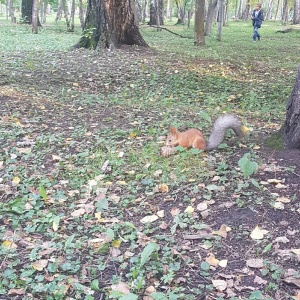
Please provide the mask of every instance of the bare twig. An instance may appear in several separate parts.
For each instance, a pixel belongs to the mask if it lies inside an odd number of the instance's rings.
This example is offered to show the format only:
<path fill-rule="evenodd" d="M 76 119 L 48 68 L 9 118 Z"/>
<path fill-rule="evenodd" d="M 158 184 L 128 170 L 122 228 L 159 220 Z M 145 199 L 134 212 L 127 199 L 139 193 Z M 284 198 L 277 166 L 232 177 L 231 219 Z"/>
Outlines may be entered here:
<path fill-rule="evenodd" d="M 152 25 L 146 25 L 146 27 L 150 27 L 157 28 L 168 31 L 169 32 L 173 34 L 182 38 L 193 39 L 194 39 L 193 37 L 185 36 L 182 35 L 174 32 L 164 27 Z"/>

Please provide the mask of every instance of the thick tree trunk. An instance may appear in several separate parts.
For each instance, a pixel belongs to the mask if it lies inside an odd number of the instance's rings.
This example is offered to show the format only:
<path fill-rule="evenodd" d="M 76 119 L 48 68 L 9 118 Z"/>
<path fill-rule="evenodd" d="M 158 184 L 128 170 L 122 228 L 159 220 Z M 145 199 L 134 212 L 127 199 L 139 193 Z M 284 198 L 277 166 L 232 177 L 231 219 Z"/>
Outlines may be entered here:
<path fill-rule="evenodd" d="M 205 33 L 204 31 L 205 36 L 209 36 L 210 35 L 212 30 L 212 26 L 214 19 L 215 14 L 218 2 L 218 0 L 210 0 L 207 12 L 205 27 Z"/>
<path fill-rule="evenodd" d="M 246 21 L 248 20 L 250 11 L 250 3 L 247 3 L 242 15 L 243 20 Z"/>
<path fill-rule="evenodd" d="M 296 81 L 291 94 L 286 107 L 286 120 L 284 124 L 283 131 L 283 139 L 285 147 L 289 149 L 300 149 L 300 64 L 298 67 L 298 72 L 297 76 Z"/>
<path fill-rule="evenodd" d="M 38 0 L 33 0 L 32 15 L 32 33 L 37 34 L 38 32 Z"/>
<path fill-rule="evenodd" d="M 23 23 L 32 24 L 32 16 L 33 0 L 22 0 L 22 5 L 21 9 L 22 15 L 22 19 Z"/>
<path fill-rule="evenodd" d="M 183 25 L 185 24 L 186 14 L 186 7 L 188 0 L 185 0 L 181 1 L 175 0 L 176 8 L 177 6 L 177 11 L 178 19 L 176 25 L 178 24 L 178 25 L 182 24 Z"/>
<path fill-rule="evenodd" d="M 88 4 L 84 27 L 83 35 L 78 44 L 74 47 L 97 48 L 102 48 L 119 47 L 124 44 L 131 45 L 148 46 L 141 35 L 138 28 L 135 13 L 135 9 L 133 0 L 88 0 Z"/>
<path fill-rule="evenodd" d="M 194 41 L 194 45 L 197 46 L 201 46 L 205 45 L 204 27 L 205 15 L 205 0 L 196 0 L 195 13 L 195 23 L 194 28 L 195 26 L 194 36 L 195 40 Z"/>
<path fill-rule="evenodd" d="M 294 0 L 294 7 L 293 20 L 293 24 L 300 24 L 300 0 Z"/>

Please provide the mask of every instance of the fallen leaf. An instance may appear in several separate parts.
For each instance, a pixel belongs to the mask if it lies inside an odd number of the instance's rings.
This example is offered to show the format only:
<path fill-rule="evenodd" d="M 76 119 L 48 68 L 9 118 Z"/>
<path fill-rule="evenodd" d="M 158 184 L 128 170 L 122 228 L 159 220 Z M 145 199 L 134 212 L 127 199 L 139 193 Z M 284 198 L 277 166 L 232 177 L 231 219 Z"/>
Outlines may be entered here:
<path fill-rule="evenodd" d="M 275 202 L 273 206 L 276 210 L 277 209 L 283 210 L 285 208 L 283 203 L 281 202 Z"/>
<path fill-rule="evenodd" d="M 17 244 L 14 243 L 14 242 L 7 240 L 5 240 L 2 244 L 2 246 L 8 249 L 15 249 L 17 248 Z"/>
<path fill-rule="evenodd" d="M 264 238 L 264 235 L 268 233 L 268 231 L 263 229 L 260 229 L 258 225 L 253 229 L 253 230 L 250 235 L 251 238 L 256 240 L 260 240 Z"/>
<path fill-rule="evenodd" d="M 112 242 L 112 246 L 115 248 L 119 248 L 121 244 L 121 240 L 115 240 Z"/>
<path fill-rule="evenodd" d="M 227 232 L 231 231 L 231 228 L 223 224 L 224 225 L 221 225 L 220 229 L 216 231 L 213 231 L 212 234 L 221 236 L 222 237 L 226 238 L 227 236 Z"/>
<path fill-rule="evenodd" d="M 290 242 L 288 238 L 287 240 L 287 237 L 283 236 L 281 237 L 277 237 L 275 240 L 275 242 L 283 243 L 287 243 Z"/>
<path fill-rule="evenodd" d="M 165 215 L 164 210 L 161 210 L 156 213 L 158 217 L 163 218 Z"/>
<path fill-rule="evenodd" d="M 207 210 L 208 206 L 207 202 L 205 201 L 202 202 L 197 205 L 197 210 L 199 211 L 203 211 Z"/>
<path fill-rule="evenodd" d="M 220 261 L 217 259 L 216 259 L 214 254 L 213 253 L 209 253 L 207 258 L 205 260 L 208 264 L 215 267 L 218 266 Z"/>
<path fill-rule="evenodd" d="M 223 268 L 225 268 L 227 266 L 228 262 L 228 260 L 220 260 L 219 265 L 220 266 Z"/>
<path fill-rule="evenodd" d="M 291 200 L 289 198 L 285 197 L 280 197 L 278 198 L 274 201 L 285 203 L 290 203 Z"/>
<path fill-rule="evenodd" d="M 60 161 L 63 159 L 61 157 L 56 155 L 52 155 L 52 160 L 55 161 Z"/>
<path fill-rule="evenodd" d="M 168 185 L 163 183 L 163 184 L 158 185 L 158 188 L 161 193 L 168 193 L 169 192 L 169 188 Z"/>
<path fill-rule="evenodd" d="M 24 295 L 25 293 L 25 292 L 24 288 L 21 288 L 17 289 L 10 289 L 7 294 L 10 295 Z"/>
<path fill-rule="evenodd" d="M 20 178 L 16 176 L 14 178 L 13 176 L 12 183 L 14 185 L 18 185 L 20 182 Z"/>
<path fill-rule="evenodd" d="M 129 294 L 130 292 L 130 288 L 128 284 L 127 286 L 127 284 L 123 282 L 119 282 L 119 283 L 112 285 L 111 284 L 111 289 L 112 291 L 116 291 L 120 292 L 124 294 Z"/>
<path fill-rule="evenodd" d="M 178 215 L 180 213 L 180 209 L 176 207 L 173 207 L 171 210 L 171 215 L 174 216 Z"/>
<path fill-rule="evenodd" d="M 85 209 L 84 208 L 80 208 L 80 209 L 74 211 L 70 214 L 74 217 L 78 217 L 84 214 L 85 214 Z"/>
<path fill-rule="evenodd" d="M 246 262 L 247 266 L 253 268 L 260 268 L 264 267 L 263 260 L 264 259 L 248 259 Z"/>
<path fill-rule="evenodd" d="M 30 154 L 31 152 L 31 148 L 17 148 L 17 151 L 22 154 Z"/>
<path fill-rule="evenodd" d="M 227 289 L 227 282 L 224 280 L 212 280 L 212 283 L 215 288 L 219 291 L 223 291 Z"/>
<path fill-rule="evenodd" d="M 38 271 L 42 271 L 48 264 L 48 260 L 44 259 L 40 259 L 42 260 L 39 260 L 33 263 L 32 265 L 33 269 L 37 270 Z"/>
<path fill-rule="evenodd" d="M 146 216 L 139 221 L 144 224 L 149 223 L 151 223 L 157 220 L 158 218 L 158 216 L 156 215 L 150 215 Z"/>
<path fill-rule="evenodd" d="M 194 212 L 194 208 L 192 206 L 188 206 L 185 210 L 185 211 L 183 212 L 188 213 L 190 214 Z"/>
<path fill-rule="evenodd" d="M 269 281 L 265 280 L 262 278 L 258 276 L 255 276 L 254 280 L 254 284 L 255 283 L 262 285 L 266 285 L 268 282 Z"/>

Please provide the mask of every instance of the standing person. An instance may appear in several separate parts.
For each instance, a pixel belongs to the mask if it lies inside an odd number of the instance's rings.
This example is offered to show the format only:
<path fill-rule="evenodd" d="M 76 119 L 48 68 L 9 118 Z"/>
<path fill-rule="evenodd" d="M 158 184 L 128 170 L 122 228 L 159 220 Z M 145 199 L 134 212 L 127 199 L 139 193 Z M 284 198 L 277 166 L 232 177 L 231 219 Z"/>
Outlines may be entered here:
<path fill-rule="evenodd" d="M 255 43 L 256 39 L 260 40 L 261 37 L 259 33 L 258 34 L 258 29 L 260 28 L 262 23 L 264 19 L 263 17 L 263 13 L 261 9 L 261 7 L 262 5 L 258 3 L 259 4 L 256 4 L 251 16 L 252 22 L 254 29 L 253 40 Z"/>

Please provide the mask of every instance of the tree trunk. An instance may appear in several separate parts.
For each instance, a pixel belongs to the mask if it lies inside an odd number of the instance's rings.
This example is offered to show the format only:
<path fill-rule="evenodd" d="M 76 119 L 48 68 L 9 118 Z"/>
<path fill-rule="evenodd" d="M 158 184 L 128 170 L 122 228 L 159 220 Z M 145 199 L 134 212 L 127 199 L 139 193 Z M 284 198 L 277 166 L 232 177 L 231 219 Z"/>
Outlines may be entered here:
<path fill-rule="evenodd" d="M 250 11 L 250 3 L 247 3 L 242 15 L 243 20 L 246 21 L 248 20 Z"/>
<path fill-rule="evenodd" d="M 273 0 L 269 0 L 268 8 L 267 12 L 265 16 L 265 20 L 267 20 L 271 19 L 271 15 L 273 3 Z"/>
<path fill-rule="evenodd" d="M 294 7 L 293 20 L 293 24 L 300 24 L 300 0 L 294 0 Z"/>
<path fill-rule="evenodd" d="M 282 17 L 282 23 L 283 25 L 287 25 L 288 21 L 289 11 L 288 0 L 283 0 L 283 4 Z"/>
<path fill-rule="evenodd" d="M 212 30 L 212 26 L 214 19 L 216 8 L 217 8 L 218 0 L 210 0 L 208 7 L 206 19 L 205 28 L 205 33 L 204 31 L 205 36 L 209 36 L 210 35 Z"/>
<path fill-rule="evenodd" d="M 163 0 L 150 0 L 150 18 L 149 25 L 154 25 L 158 26 L 163 25 Z"/>
<path fill-rule="evenodd" d="M 74 32 L 74 25 L 75 9 L 75 0 L 72 0 L 71 3 L 71 7 L 70 22 L 70 28 L 69 30 L 70 32 Z"/>
<path fill-rule="evenodd" d="M 194 7 L 194 0 L 191 0 L 190 7 L 188 10 L 188 20 L 187 27 L 190 28 L 190 24 L 193 13 Z"/>
<path fill-rule="evenodd" d="M 228 21 L 229 15 L 229 1 L 227 1 L 229 0 L 225 1 L 224 8 L 223 24 L 223 26 L 226 26 Z"/>
<path fill-rule="evenodd" d="M 33 4 L 33 0 L 22 0 L 22 5 L 21 9 L 22 15 L 22 21 L 23 23 L 32 24 L 32 14 Z"/>
<path fill-rule="evenodd" d="M 11 23 L 16 23 L 16 16 L 15 18 L 14 13 L 13 0 L 9 0 L 9 14 L 11 19 Z"/>
<path fill-rule="evenodd" d="M 33 0 L 32 15 L 32 33 L 37 34 L 38 32 L 38 0 Z"/>
<path fill-rule="evenodd" d="M 221 41 L 222 35 L 223 24 L 224 14 L 224 0 L 219 0 L 218 3 L 218 25 L 217 40 L 220 41 Z"/>
<path fill-rule="evenodd" d="M 280 5 L 280 0 L 278 0 L 277 3 L 277 5 L 275 14 L 274 18 L 276 22 L 278 14 L 278 13 Z"/>
<path fill-rule="evenodd" d="M 286 109 L 286 120 L 284 124 L 283 131 L 283 139 L 285 147 L 289 149 L 300 149 L 300 64 L 298 67 L 298 72 L 295 84 L 287 104 Z"/>
<path fill-rule="evenodd" d="M 176 26 L 178 23 L 178 25 L 182 24 L 183 25 L 185 24 L 186 12 L 186 7 L 188 0 L 178 1 L 180 0 L 175 0 L 176 5 L 177 9 L 178 20 L 177 21 Z"/>
<path fill-rule="evenodd" d="M 46 19 L 47 11 L 48 1 L 46 0 L 42 0 L 40 3 L 40 19 L 42 24 L 45 24 L 46 23 Z"/>
<path fill-rule="evenodd" d="M 138 28 L 135 13 L 135 9 L 133 0 L 88 0 L 87 12 L 86 15 L 83 34 L 79 42 L 75 47 L 94 48 L 92 49 L 101 48 L 119 47 L 122 45 L 131 45 L 148 46 L 141 35 Z"/>
<path fill-rule="evenodd" d="M 63 0 L 59 0 L 57 11 L 56 18 L 55 17 L 55 22 L 60 21 L 62 16 L 63 8 Z"/>
<path fill-rule="evenodd" d="M 84 15 L 83 4 L 83 0 L 79 0 L 79 17 L 81 25 L 81 28 L 84 28 Z"/>
<path fill-rule="evenodd" d="M 195 39 L 194 44 L 196 46 L 201 46 L 205 45 L 204 27 L 205 15 L 205 0 L 196 0 L 195 13 L 195 26 L 194 24 L 195 30 L 194 35 Z"/>

